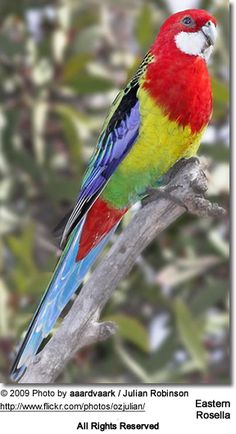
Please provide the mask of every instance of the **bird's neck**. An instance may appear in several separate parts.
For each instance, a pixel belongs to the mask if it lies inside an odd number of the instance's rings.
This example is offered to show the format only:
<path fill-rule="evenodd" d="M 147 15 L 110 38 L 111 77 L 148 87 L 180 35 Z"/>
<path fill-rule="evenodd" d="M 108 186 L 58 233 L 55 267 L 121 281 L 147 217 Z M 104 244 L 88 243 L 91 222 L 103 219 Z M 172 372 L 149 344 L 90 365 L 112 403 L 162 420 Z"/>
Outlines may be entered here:
<path fill-rule="evenodd" d="M 193 133 L 197 133 L 203 129 L 208 123 L 210 119 L 212 111 L 212 101 L 211 84 L 206 63 L 200 56 L 194 56 L 186 55 L 177 50 L 173 53 L 169 49 L 169 52 L 155 54 L 155 58 L 148 66 L 142 86 L 148 91 L 150 95 L 163 110 L 170 120 L 176 121 L 184 127 L 189 125 Z"/>

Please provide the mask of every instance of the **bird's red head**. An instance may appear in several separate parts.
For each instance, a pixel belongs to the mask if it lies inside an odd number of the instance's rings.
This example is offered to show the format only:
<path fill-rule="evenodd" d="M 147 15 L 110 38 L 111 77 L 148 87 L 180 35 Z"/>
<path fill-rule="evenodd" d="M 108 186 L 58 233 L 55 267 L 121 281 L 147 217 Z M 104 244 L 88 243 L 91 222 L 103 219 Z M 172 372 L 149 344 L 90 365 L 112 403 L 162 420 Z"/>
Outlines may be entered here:
<path fill-rule="evenodd" d="M 151 53 L 154 55 L 148 66 L 143 86 L 151 97 L 170 119 L 185 127 L 189 125 L 193 133 L 197 133 L 203 129 L 208 123 L 212 112 L 212 96 L 210 79 L 206 63 L 212 51 L 216 38 L 216 20 L 207 12 L 203 10 L 192 9 L 176 13 L 171 16 L 164 22 L 156 39 L 151 49 Z"/>
<path fill-rule="evenodd" d="M 173 14 L 163 24 L 153 46 L 153 52 L 159 53 L 170 50 L 176 49 L 185 54 L 195 56 L 208 57 L 216 40 L 216 20 L 207 11 L 198 9 L 190 9 Z"/>

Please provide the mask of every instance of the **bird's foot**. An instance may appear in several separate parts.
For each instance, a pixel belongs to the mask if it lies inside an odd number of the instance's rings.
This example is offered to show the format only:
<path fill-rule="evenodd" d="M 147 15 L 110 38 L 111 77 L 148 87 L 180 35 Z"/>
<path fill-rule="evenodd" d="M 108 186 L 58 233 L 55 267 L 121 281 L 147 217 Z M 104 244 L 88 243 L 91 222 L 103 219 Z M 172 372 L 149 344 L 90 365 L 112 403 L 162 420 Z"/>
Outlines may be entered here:
<path fill-rule="evenodd" d="M 175 178 L 179 171 L 184 169 L 186 167 L 193 164 L 200 166 L 200 159 L 199 161 L 198 157 L 193 157 L 189 158 L 183 158 L 177 161 L 163 177 L 162 180 L 162 184 L 166 185 L 169 184 L 172 179 Z"/>
<path fill-rule="evenodd" d="M 211 202 L 204 197 L 207 190 L 207 179 L 205 174 L 198 159 L 194 157 L 191 158 L 179 160 L 169 171 L 165 176 L 163 180 L 166 184 L 156 189 L 147 189 L 147 195 L 142 202 L 144 205 L 155 200 L 165 199 L 175 204 L 185 208 L 189 212 L 196 215 L 203 216 L 211 215 L 212 216 L 220 216 L 225 214 L 225 210 L 216 204 Z"/>
<path fill-rule="evenodd" d="M 183 187 L 183 185 L 179 184 L 167 184 L 167 185 L 157 188 L 153 188 L 147 189 L 147 196 L 143 199 L 142 204 L 144 205 L 147 203 L 160 199 L 165 199 L 175 203 L 176 204 L 182 206 L 184 206 L 182 201 L 178 196 L 178 194 L 176 194 L 179 189 Z"/>

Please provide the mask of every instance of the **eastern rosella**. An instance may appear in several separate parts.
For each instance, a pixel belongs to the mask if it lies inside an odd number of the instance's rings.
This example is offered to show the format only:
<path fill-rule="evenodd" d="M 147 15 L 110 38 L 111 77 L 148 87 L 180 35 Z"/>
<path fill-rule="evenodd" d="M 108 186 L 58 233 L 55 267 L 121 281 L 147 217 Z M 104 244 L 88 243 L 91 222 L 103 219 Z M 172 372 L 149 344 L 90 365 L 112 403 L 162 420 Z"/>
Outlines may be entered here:
<path fill-rule="evenodd" d="M 40 345 L 50 332 L 60 314 L 83 280 L 87 272 L 127 211 L 145 192 L 147 188 L 155 186 L 157 181 L 180 159 L 196 154 L 203 134 L 209 122 L 212 112 L 212 99 L 211 84 L 206 62 L 211 54 L 216 37 L 216 20 L 204 10 L 188 10 L 171 15 L 164 23 L 152 46 L 134 76 L 125 88 L 117 96 L 106 119 L 99 137 L 94 155 L 91 159 L 73 210 L 62 222 L 63 229 L 61 242 L 64 249 L 53 276 L 32 320 L 14 363 L 11 374 L 14 380 L 19 379 L 25 371 L 33 355 L 37 353 Z"/>

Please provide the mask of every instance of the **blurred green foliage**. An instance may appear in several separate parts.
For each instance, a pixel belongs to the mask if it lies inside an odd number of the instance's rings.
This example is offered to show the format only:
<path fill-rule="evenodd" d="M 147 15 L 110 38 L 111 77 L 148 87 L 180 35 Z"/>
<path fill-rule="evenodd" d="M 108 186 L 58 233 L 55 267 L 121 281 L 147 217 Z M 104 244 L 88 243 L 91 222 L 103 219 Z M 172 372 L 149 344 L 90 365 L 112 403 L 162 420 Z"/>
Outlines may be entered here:
<path fill-rule="evenodd" d="M 171 13 L 167 2 L 158 0 L 115 2 L 90 0 L 83 2 L 64 0 L 51 2 L 41 1 L 1 1 L 0 10 L 0 223 L 1 276 L 0 283 L 0 366 L 2 381 L 7 381 L 14 348 L 28 324 L 48 280 L 58 255 L 56 243 L 52 236 L 52 229 L 64 213 L 68 210 L 78 191 L 83 173 L 94 146 L 107 111 L 118 90 L 133 73 L 166 16 Z M 229 230 L 227 216 L 220 220 L 197 218 L 186 214 L 148 247 L 126 280 L 122 282 L 102 314 L 104 318 L 116 321 L 120 331 L 114 338 L 84 350 L 76 355 L 58 381 L 66 383 L 110 382 L 225 383 L 230 382 L 229 329 Z M 205 7 L 217 17 L 221 34 L 210 65 L 213 84 L 214 112 L 212 122 L 200 151 L 209 161 L 209 197 L 227 208 L 229 191 L 229 159 L 228 136 L 229 114 L 229 13 L 227 1 L 216 2 L 210 0 L 198 2 L 199 7 Z M 132 211 L 124 218 L 123 227 L 132 218 Z"/>

